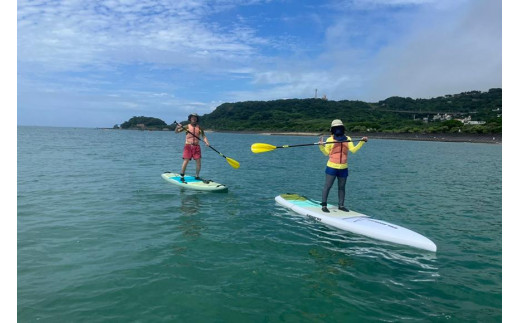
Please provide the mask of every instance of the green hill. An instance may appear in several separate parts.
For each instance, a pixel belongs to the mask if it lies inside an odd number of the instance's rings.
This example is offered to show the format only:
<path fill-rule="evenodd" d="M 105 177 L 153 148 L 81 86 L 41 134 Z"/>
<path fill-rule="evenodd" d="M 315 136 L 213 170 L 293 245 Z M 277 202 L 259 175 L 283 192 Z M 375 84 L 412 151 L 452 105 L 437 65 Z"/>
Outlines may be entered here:
<path fill-rule="evenodd" d="M 205 129 L 220 131 L 262 131 L 285 132 L 327 132 L 333 119 L 341 119 L 349 132 L 426 133 L 481 133 L 498 134 L 502 132 L 502 89 L 496 88 L 486 92 L 474 91 L 428 99 L 417 99 L 398 97 L 391 97 L 376 103 L 344 100 L 334 101 L 319 99 L 295 99 L 264 101 L 249 101 L 233 103 L 225 103 L 217 107 L 213 112 L 201 116 L 201 123 Z M 156 118 L 140 116 L 132 118 L 120 125 L 122 129 L 174 130 L 173 124 L 168 126 L 164 121 Z"/>
<path fill-rule="evenodd" d="M 327 131 L 333 119 L 341 119 L 346 125 L 347 131 L 358 132 L 453 132 L 484 133 L 501 133 L 502 89 L 491 89 L 486 92 L 474 91 L 428 99 L 417 99 L 397 97 L 393 97 L 374 103 L 344 100 L 340 101 L 331 101 L 320 99 L 294 99 L 267 101 L 251 101 L 232 103 L 225 103 L 219 106 L 211 113 L 201 117 L 201 122 L 206 129 L 226 131 L 281 131 L 320 132 Z M 486 123 L 477 125 L 464 124 L 455 120 L 470 117 L 473 122 L 480 121 Z"/>
<path fill-rule="evenodd" d="M 157 118 L 151 117 L 139 116 L 135 116 L 123 123 L 119 126 L 123 129 L 134 129 L 161 130 L 169 126 L 162 120 Z"/>

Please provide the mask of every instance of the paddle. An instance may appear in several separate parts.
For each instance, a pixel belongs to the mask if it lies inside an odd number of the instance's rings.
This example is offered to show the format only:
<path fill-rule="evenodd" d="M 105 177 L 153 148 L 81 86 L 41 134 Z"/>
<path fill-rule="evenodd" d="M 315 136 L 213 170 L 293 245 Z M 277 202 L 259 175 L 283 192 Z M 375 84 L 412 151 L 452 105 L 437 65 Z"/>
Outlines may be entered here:
<path fill-rule="evenodd" d="M 232 167 L 236 169 L 240 167 L 240 163 L 237 161 L 231 158 L 227 157 L 218 151 L 210 145 L 208 145 L 210 148 L 226 159 L 226 160 Z M 174 120 L 174 124 L 179 125 L 181 125 L 182 129 L 186 131 L 201 141 L 203 140 L 200 138 L 180 124 L 175 121 Z"/>
<path fill-rule="evenodd" d="M 254 143 L 251 147 L 251 151 L 254 153 L 262 153 L 274 150 L 280 148 L 286 148 L 297 147 L 306 146 L 319 145 L 320 143 L 318 142 L 316 143 L 304 144 L 288 145 L 276 146 L 264 143 Z M 348 141 L 338 141 L 324 142 L 320 144 L 333 144 L 335 143 L 350 142 L 354 140 L 350 140 Z"/>

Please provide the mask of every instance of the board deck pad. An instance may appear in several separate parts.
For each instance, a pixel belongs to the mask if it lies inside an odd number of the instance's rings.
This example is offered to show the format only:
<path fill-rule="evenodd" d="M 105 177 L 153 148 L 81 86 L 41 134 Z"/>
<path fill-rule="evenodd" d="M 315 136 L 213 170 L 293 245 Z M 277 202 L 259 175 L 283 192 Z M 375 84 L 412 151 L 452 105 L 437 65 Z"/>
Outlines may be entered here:
<path fill-rule="evenodd" d="M 279 195 L 286 200 L 291 201 L 294 205 L 311 210 L 314 212 L 322 214 L 324 216 L 343 218 L 362 217 L 366 217 L 367 215 L 351 210 L 347 212 L 339 210 L 337 206 L 329 204 L 327 206 L 330 212 L 326 212 L 322 211 L 322 207 L 320 202 L 308 198 L 297 194 L 292 194 L 288 193 Z"/>
<path fill-rule="evenodd" d="M 183 178 L 179 174 L 170 172 L 166 172 L 161 175 L 161 177 L 168 182 L 184 188 L 196 190 L 209 191 L 226 191 L 229 189 L 223 184 L 218 183 L 212 180 L 200 179 L 196 179 L 195 176 L 185 175 L 184 177 L 184 181 L 180 180 Z"/>
<path fill-rule="evenodd" d="M 205 180 L 200 179 L 196 179 L 196 177 L 192 176 L 184 176 L 184 182 L 189 183 L 202 182 Z M 178 176 L 174 176 L 168 177 L 172 180 L 174 180 L 180 183 L 183 183 L 182 178 L 179 174 Z"/>

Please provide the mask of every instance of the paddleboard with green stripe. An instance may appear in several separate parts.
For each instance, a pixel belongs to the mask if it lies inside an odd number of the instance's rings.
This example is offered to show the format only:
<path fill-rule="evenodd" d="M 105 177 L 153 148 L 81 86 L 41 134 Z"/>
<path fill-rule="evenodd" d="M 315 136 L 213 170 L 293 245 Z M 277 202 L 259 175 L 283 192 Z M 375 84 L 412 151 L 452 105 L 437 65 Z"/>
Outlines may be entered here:
<path fill-rule="evenodd" d="M 218 183 L 212 180 L 198 179 L 193 176 L 185 175 L 183 179 L 180 174 L 169 172 L 164 172 L 161 176 L 164 180 L 168 182 L 183 188 L 195 190 L 205 191 L 224 192 L 228 190 L 228 188 L 226 185 Z"/>
<path fill-rule="evenodd" d="M 437 248 L 435 244 L 429 239 L 420 234 L 406 228 L 384 221 L 375 219 L 367 215 L 351 210 L 347 212 L 338 209 L 337 206 L 328 204 L 327 207 L 330 212 L 323 212 L 320 202 L 305 197 L 297 194 L 281 194 L 275 198 L 275 201 L 282 206 L 297 213 L 336 228 L 375 239 L 408 246 L 429 251 L 436 252 Z"/>

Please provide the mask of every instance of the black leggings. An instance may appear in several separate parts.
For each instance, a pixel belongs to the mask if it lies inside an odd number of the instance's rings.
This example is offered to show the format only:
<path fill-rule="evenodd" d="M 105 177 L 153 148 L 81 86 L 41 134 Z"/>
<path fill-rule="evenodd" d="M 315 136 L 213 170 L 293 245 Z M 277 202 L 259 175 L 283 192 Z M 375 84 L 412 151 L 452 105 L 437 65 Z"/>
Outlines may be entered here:
<path fill-rule="evenodd" d="M 333 175 L 326 174 L 325 184 L 323 189 L 322 196 L 322 205 L 327 205 L 327 201 L 329 192 L 336 178 L 337 177 L 338 179 L 338 206 L 344 206 L 346 192 L 345 189 L 347 178 L 348 177 L 338 177 Z"/>

